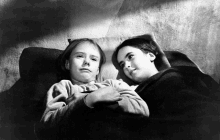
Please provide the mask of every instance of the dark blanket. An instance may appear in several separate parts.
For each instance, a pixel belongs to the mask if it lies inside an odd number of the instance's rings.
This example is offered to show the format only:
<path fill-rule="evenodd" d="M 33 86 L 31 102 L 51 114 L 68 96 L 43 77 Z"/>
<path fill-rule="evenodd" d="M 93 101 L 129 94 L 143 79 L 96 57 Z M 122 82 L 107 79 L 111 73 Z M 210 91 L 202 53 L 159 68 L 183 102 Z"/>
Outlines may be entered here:
<path fill-rule="evenodd" d="M 175 67 L 164 70 L 148 79 L 147 81 L 140 84 L 136 91 L 147 103 L 149 107 L 150 111 L 150 117 L 157 117 L 178 119 L 179 116 L 182 119 L 188 119 L 197 117 L 201 117 L 215 115 L 220 115 L 220 96 L 219 87 L 218 83 L 214 81 L 211 77 L 202 73 L 196 68 L 185 66 L 186 67 L 181 66 Z"/>
<path fill-rule="evenodd" d="M 44 139 L 79 139 L 86 140 L 84 139 L 97 140 L 122 140 L 126 139 L 133 140 L 146 140 L 165 139 L 169 140 L 184 139 L 198 140 L 205 139 L 203 140 L 212 139 L 219 140 L 219 120 L 216 118 L 208 117 L 186 120 L 162 118 L 147 118 L 145 117 L 126 114 L 120 114 L 106 110 L 98 110 L 86 114 L 85 116 L 77 117 L 77 113 L 76 116 L 71 119 L 74 119 L 67 124 L 63 123 L 58 129 L 45 129 L 38 135 L 45 136 L 47 137 Z M 35 129 L 40 130 L 39 127 L 43 127 L 38 125 Z"/>
<path fill-rule="evenodd" d="M 70 120 L 63 120 L 63 123 L 56 127 L 44 126 L 40 124 L 35 125 L 36 131 L 39 137 L 46 137 L 46 139 L 115 139 L 136 139 L 140 140 L 157 139 L 191 139 L 195 140 L 208 139 L 219 139 L 220 129 L 220 118 L 219 120 L 220 113 L 219 86 L 212 78 L 207 75 L 203 74 L 193 67 L 174 67 L 161 72 L 139 86 L 136 90 L 142 98 L 146 101 L 149 106 L 150 112 L 151 113 L 149 118 L 141 116 L 128 114 L 122 114 L 103 108 L 91 110 L 76 110 L 72 115 Z"/>

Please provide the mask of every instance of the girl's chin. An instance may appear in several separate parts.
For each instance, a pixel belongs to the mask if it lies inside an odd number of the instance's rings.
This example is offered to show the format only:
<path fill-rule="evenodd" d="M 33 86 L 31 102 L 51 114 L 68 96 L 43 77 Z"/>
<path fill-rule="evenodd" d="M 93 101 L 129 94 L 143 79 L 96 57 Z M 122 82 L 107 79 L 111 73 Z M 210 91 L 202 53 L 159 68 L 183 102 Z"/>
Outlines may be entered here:
<path fill-rule="evenodd" d="M 136 83 L 140 83 L 144 81 L 144 78 L 142 77 L 136 76 L 138 75 L 133 75 L 132 80 L 136 82 Z"/>

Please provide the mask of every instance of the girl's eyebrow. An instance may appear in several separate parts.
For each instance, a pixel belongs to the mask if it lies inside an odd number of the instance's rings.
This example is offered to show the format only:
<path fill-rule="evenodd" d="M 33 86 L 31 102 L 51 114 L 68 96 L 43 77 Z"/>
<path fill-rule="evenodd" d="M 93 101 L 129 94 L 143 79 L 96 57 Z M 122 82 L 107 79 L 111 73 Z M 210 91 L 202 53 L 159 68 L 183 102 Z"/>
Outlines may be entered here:
<path fill-rule="evenodd" d="M 75 52 L 75 55 L 79 54 L 83 54 L 83 55 L 87 53 L 81 52 Z M 99 56 L 95 55 L 90 55 L 91 57 L 100 58 Z"/>
<path fill-rule="evenodd" d="M 125 59 L 126 58 L 133 52 L 129 52 L 125 55 Z"/>
<path fill-rule="evenodd" d="M 76 52 L 73 54 L 86 54 L 83 52 Z"/>
<path fill-rule="evenodd" d="M 95 55 L 91 55 L 91 56 L 96 58 L 100 58 L 100 57 Z"/>
<path fill-rule="evenodd" d="M 123 61 L 120 61 L 119 64 L 120 67 L 123 63 Z"/>

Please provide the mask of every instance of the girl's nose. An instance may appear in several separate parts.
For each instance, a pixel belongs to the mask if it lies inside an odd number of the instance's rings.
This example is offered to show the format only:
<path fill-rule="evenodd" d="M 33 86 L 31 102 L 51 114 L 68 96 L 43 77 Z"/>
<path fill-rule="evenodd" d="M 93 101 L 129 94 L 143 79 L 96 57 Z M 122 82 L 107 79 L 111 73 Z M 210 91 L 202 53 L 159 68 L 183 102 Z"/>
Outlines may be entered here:
<path fill-rule="evenodd" d="M 125 68 L 127 68 L 127 69 L 131 67 L 131 64 L 129 62 L 125 62 Z"/>
<path fill-rule="evenodd" d="M 85 58 L 84 61 L 83 65 L 88 65 L 89 66 L 90 65 L 90 61 L 89 58 Z"/>

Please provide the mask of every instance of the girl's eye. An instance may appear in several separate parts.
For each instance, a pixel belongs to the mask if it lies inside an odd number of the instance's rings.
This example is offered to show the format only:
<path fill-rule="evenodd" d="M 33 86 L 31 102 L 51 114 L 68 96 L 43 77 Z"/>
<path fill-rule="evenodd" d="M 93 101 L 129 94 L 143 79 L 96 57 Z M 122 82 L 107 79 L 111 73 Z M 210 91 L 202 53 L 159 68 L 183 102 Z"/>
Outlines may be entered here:
<path fill-rule="evenodd" d="M 129 60 L 133 58 L 134 55 L 130 54 L 129 56 L 128 54 L 128 58 Z"/>
<path fill-rule="evenodd" d="M 96 58 L 92 58 L 93 61 L 97 61 L 97 59 Z"/>
<path fill-rule="evenodd" d="M 84 55 L 78 55 L 75 57 L 80 58 L 84 57 L 82 56 Z"/>
<path fill-rule="evenodd" d="M 124 65 L 126 64 L 122 63 L 120 65 L 121 68 L 124 68 Z"/>
<path fill-rule="evenodd" d="M 98 61 L 98 57 L 93 57 L 93 56 L 89 58 L 93 61 Z"/>

